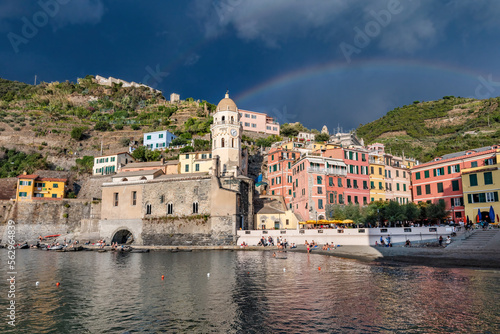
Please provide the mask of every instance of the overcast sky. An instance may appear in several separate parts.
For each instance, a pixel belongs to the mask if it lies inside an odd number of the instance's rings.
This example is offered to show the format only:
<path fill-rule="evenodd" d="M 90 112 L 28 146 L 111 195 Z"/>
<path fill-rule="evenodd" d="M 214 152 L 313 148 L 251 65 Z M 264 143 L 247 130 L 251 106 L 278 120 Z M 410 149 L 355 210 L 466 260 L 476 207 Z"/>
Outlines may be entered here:
<path fill-rule="evenodd" d="M 277 118 L 281 123 L 299 121 L 308 127 L 320 129 L 325 123 L 330 130 L 339 126 L 346 130 L 377 119 L 395 107 L 410 104 L 416 100 L 433 100 L 449 95 L 483 98 L 500 95 L 500 74 L 499 63 L 500 1 L 360 0 L 171 0 L 167 1 L 109 0 L 1 0 L 0 5 L 0 77 L 32 83 L 36 74 L 40 81 L 73 81 L 88 74 L 110 76 L 143 83 L 161 89 L 167 98 L 172 91 L 181 94 L 181 98 L 204 99 L 216 104 L 228 89 L 239 108 L 265 112 Z"/>

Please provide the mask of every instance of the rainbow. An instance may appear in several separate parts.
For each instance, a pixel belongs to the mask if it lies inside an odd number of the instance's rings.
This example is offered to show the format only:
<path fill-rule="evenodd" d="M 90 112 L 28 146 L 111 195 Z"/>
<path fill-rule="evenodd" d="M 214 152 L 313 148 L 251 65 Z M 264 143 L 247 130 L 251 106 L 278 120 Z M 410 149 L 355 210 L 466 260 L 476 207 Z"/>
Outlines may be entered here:
<path fill-rule="evenodd" d="M 456 67 L 443 63 L 427 63 L 419 61 L 396 59 L 390 59 L 378 60 L 370 60 L 354 61 L 350 64 L 344 61 L 336 61 L 319 65 L 306 67 L 273 77 L 265 81 L 238 94 L 234 98 L 238 105 L 242 105 L 261 94 L 265 92 L 270 92 L 274 90 L 281 89 L 308 79 L 311 79 L 320 76 L 347 73 L 355 71 L 385 71 L 406 70 L 431 71 L 463 77 L 479 84 L 478 78 L 481 74 L 472 70 Z"/>

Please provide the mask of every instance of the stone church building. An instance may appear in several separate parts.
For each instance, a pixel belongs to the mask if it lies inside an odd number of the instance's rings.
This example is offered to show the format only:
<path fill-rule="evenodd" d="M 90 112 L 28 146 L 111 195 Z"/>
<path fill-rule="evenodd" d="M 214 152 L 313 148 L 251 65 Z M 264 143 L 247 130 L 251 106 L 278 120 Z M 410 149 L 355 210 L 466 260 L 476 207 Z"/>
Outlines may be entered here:
<path fill-rule="evenodd" d="M 120 243 L 133 240 L 134 244 L 147 245 L 228 245 L 237 243 L 236 231 L 240 229 L 249 229 L 253 224 L 253 181 L 246 176 L 248 155 L 241 147 L 242 129 L 236 104 L 226 92 L 226 97 L 219 102 L 211 128 L 212 146 L 212 166 L 208 173 L 197 173 L 166 175 L 160 170 L 151 170 L 123 172 L 114 175 L 111 182 L 103 183 L 102 188 L 101 219 L 98 223 L 99 236 L 107 241 Z"/>

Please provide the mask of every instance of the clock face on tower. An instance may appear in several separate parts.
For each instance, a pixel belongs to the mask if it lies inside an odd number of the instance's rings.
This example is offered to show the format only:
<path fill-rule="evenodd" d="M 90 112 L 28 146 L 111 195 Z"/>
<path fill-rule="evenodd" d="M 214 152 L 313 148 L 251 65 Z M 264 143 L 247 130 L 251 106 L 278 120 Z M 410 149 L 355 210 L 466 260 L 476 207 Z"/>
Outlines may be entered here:
<path fill-rule="evenodd" d="M 231 132 L 230 132 L 233 137 L 235 137 L 237 134 L 237 130 L 236 129 L 232 129 Z"/>

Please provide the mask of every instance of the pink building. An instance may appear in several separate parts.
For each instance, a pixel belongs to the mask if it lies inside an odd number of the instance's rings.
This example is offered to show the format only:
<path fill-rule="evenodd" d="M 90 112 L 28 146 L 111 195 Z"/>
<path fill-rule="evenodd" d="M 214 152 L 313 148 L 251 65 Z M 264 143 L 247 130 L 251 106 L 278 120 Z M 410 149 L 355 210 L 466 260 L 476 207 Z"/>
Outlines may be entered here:
<path fill-rule="evenodd" d="M 369 181 L 369 170 L 368 151 L 363 148 L 339 148 L 329 149 L 322 151 L 322 156 L 330 158 L 342 159 L 346 165 L 347 173 L 345 182 L 342 186 L 344 187 L 345 203 L 347 204 L 352 203 L 365 205 L 369 203 L 370 196 Z"/>
<path fill-rule="evenodd" d="M 293 192 L 292 207 L 293 211 L 304 221 L 311 220 L 319 220 L 329 218 L 326 214 L 326 206 L 330 204 L 344 204 L 344 187 L 339 185 L 345 185 L 345 178 L 347 174 L 346 164 L 340 159 L 327 158 L 319 156 L 313 156 L 307 155 L 296 161 L 292 166 L 292 194 Z"/>
<path fill-rule="evenodd" d="M 291 208 L 292 194 L 292 165 L 295 160 L 300 157 L 300 153 L 291 151 L 283 148 L 271 148 L 267 156 L 268 162 L 268 169 L 267 178 L 269 186 L 269 195 L 282 195 L 288 208 Z"/>
<path fill-rule="evenodd" d="M 240 122 L 244 130 L 248 131 L 264 133 L 271 135 L 280 135 L 280 124 L 271 117 L 266 114 L 252 111 L 243 110 L 239 109 L 240 116 Z"/>

